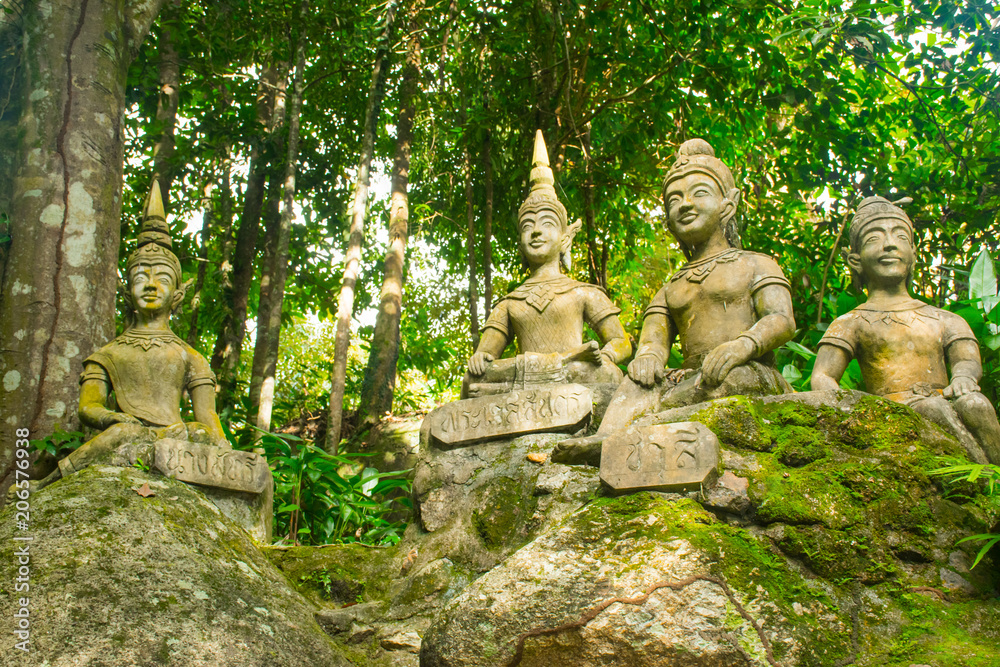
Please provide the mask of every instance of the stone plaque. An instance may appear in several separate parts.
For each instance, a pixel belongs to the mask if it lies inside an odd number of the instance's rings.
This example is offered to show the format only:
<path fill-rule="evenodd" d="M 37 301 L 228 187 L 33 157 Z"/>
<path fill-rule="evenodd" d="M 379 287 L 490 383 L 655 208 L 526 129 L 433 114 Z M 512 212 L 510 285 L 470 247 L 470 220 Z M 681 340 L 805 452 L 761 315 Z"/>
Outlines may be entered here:
<path fill-rule="evenodd" d="M 265 457 L 253 452 L 236 450 L 172 439 L 162 439 L 155 443 L 154 467 L 167 476 L 189 483 L 250 493 L 263 493 L 268 487 L 272 476 Z"/>
<path fill-rule="evenodd" d="M 601 455 L 600 476 L 603 483 L 615 491 L 657 490 L 674 492 L 696 490 L 702 485 L 710 483 L 718 475 L 719 459 L 719 442 L 716 436 L 701 422 L 680 422 L 637 427 L 631 426 L 612 433 L 603 442 Z"/>
<path fill-rule="evenodd" d="M 592 394 L 589 388 L 576 384 L 559 384 L 515 391 L 508 393 L 461 400 L 439 407 L 426 417 L 430 424 L 430 434 L 435 444 L 445 448 L 458 447 L 497 438 L 540 432 L 574 432 L 585 425 L 592 411 Z"/>

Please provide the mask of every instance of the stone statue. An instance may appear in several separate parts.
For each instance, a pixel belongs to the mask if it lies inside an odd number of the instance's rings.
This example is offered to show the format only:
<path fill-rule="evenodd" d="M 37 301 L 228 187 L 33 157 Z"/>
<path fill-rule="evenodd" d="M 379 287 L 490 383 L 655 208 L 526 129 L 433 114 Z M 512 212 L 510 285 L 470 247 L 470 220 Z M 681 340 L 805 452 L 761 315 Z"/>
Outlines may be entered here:
<path fill-rule="evenodd" d="M 519 210 L 519 248 L 531 272 L 526 281 L 498 302 L 485 324 L 479 345 L 470 359 L 462 393 L 463 398 L 507 392 L 530 385 L 567 382 L 584 384 L 619 383 L 623 375 L 617 365 L 629 356 L 632 347 L 618 318 L 619 310 L 600 287 L 574 280 L 560 272 L 560 265 L 571 268 L 571 243 L 582 223 L 568 224 L 566 209 L 558 199 L 541 130 L 536 133 L 531 177 L 531 191 Z M 516 339 L 520 355 L 511 359 L 498 359 L 512 339 Z M 589 324 L 601 342 L 583 340 L 583 323 Z"/>
<path fill-rule="evenodd" d="M 795 328 L 789 283 L 772 257 L 742 250 L 735 217 L 741 194 L 728 167 L 714 155 L 712 147 L 703 140 L 693 139 L 682 144 L 664 182 L 663 194 L 669 227 L 688 261 L 653 298 L 645 312 L 638 349 L 627 376 L 612 399 L 596 436 L 566 441 L 557 446 L 552 459 L 567 462 L 596 462 L 604 436 L 628 425 L 640 415 L 732 395 L 767 395 L 791 392 L 791 388 L 774 366 L 773 350 L 792 338 Z M 665 368 L 675 338 L 679 338 L 684 364 L 677 370 Z"/>
<path fill-rule="evenodd" d="M 867 289 L 868 301 L 832 322 L 820 342 L 810 382 L 813 390 L 838 389 L 839 381 L 852 358 L 857 358 L 867 391 L 907 405 L 958 437 L 973 460 L 1000 465 L 1000 428 L 993 405 L 980 393 L 978 383 L 982 370 L 978 343 L 964 318 L 912 298 L 907 290 L 915 262 L 912 223 L 903 210 L 881 197 L 868 197 L 861 202 L 849 228 L 850 252 L 846 258 L 856 287 Z"/>
<path fill-rule="evenodd" d="M 132 317 L 124 333 L 86 359 L 80 381 L 79 417 L 82 423 L 101 432 L 59 462 L 58 469 L 39 483 L 39 488 L 86 466 L 126 443 L 150 443 L 167 438 L 231 448 L 225 437 L 215 406 L 215 377 L 205 358 L 173 333 L 169 326 L 170 315 L 183 299 L 180 262 L 171 249 L 171 240 L 158 184 L 154 181 L 148 198 L 136 249 L 128 259 L 126 271 L 129 303 Z M 184 390 L 190 394 L 195 422 L 183 423 L 179 408 Z"/>

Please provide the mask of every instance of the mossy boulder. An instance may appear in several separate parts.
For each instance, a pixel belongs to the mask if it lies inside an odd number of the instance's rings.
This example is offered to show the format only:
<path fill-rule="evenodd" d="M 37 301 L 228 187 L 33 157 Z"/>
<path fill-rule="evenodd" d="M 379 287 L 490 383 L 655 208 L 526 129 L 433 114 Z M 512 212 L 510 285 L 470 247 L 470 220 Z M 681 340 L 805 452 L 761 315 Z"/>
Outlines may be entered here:
<path fill-rule="evenodd" d="M 256 547 L 252 540 L 197 489 L 177 481 L 130 468 L 91 466 L 35 493 L 30 498 L 30 521 L 27 530 L 16 530 L 13 506 L 0 511 L 0 615 L 12 620 L 19 597 L 29 597 L 30 652 L 25 654 L 15 648 L 12 634 L 0 649 L 0 664 L 117 666 L 125 664 L 195 666 L 256 665 L 350 665 L 314 620 L 315 609 Z M 16 562 L 13 551 L 26 543 L 30 549 L 30 590 L 14 591 Z M 154 494 L 146 497 L 136 492 L 146 483 Z M 14 542 L 14 536 L 32 536 L 31 542 Z"/>
<path fill-rule="evenodd" d="M 959 443 L 906 407 L 856 392 L 829 392 L 750 400 L 740 397 L 684 408 L 645 419 L 648 423 L 701 420 L 720 438 L 729 485 L 747 490 L 738 512 L 712 506 L 710 489 L 686 496 L 645 492 L 617 498 L 598 496 L 573 513 L 544 523 L 534 539 L 451 600 L 422 638 L 422 667 L 465 665 L 786 665 L 995 665 L 1000 636 L 1000 603 L 996 598 L 998 574 L 993 560 L 969 569 L 977 545 L 956 543 L 963 536 L 989 531 L 1000 517 L 1000 507 L 970 486 L 957 495 L 928 473 L 945 457 L 964 457 Z"/>

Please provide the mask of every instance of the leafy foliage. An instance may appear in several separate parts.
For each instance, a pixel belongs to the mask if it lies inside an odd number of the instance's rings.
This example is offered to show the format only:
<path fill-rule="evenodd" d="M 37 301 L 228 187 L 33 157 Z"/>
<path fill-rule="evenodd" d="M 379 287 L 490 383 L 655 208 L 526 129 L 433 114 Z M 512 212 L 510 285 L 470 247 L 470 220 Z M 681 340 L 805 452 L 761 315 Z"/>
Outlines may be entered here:
<path fill-rule="evenodd" d="M 930 474 L 943 477 L 953 484 L 958 482 L 979 483 L 984 487 L 986 496 L 993 505 L 991 509 L 995 512 L 1000 512 L 1000 466 L 989 464 L 967 464 L 963 462 L 950 462 L 950 464 L 930 471 Z M 972 566 L 976 567 L 994 545 L 1000 543 L 1000 533 L 984 533 L 965 537 L 959 540 L 959 544 L 971 541 L 982 541 L 983 545 L 978 552 Z"/>
<path fill-rule="evenodd" d="M 261 443 L 273 468 L 275 483 L 275 522 L 274 533 L 289 543 L 322 544 L 335 543 L 396 544 L 406 523 L 397 517 L 410 509 L 409 493 L 410 483 L 401 473 L 382 473 L 363 464 L 364 454 L 331 455 L 309 442 L 294 436 L 263 433 Z"/>

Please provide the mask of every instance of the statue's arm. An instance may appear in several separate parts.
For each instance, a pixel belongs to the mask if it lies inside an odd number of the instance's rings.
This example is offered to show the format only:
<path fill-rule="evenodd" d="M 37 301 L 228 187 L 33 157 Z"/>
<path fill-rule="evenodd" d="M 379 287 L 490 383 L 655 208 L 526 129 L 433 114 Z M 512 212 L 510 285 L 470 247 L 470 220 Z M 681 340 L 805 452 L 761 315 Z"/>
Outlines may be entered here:
<path fill-rule="evenodd" d="M 631 353 L 631 346 L 626 333 L 617 315 L 609 315 L 599 322 L 594 328 L 602 346 L 601 353 L 613 364 L 622 363 Z"/>
<path fill-rule="evenodd" d="M 221 423 L 215 407 L 215 383 L 205 383 L 194 387 L 189 390 L 192 402 L 192 407 L 195 420 L 207 426 L 213 439 L 220 445 L 228 445 Z"/>
<path fill-rule="evenodd" d="M 647 314 L 644 319 L 635 359 L 629 364 L 628 373 L 631 379 L 642 386 L 650 387 L 663 378 L 670 349 L 676 334 L 673 326 L 669 318 L 665 313 L 655 312 Z"/>
<path fill-rule="evenodd" d="M 953 342 L 946 350 L 947 359 L 951 372 L 951 383 L 944 389 L 943 394 L 946 398 L 956 398 L 970 393 L 979 392 L 980 388 L 978 382 L 982 375 L 982 367 L 979 347 L 976 340 L 964 338 Z"/>
<path fill-rule="evenodd" d="M 491 362 L 500 356 L 505 348 L 507 341 L 506 336 L 496 329 L 492 328 L 487 328 L 483 330 L 479 345 L 469 361 L 468 367 L 470 373 L 474 376 L 480 376 L 485 372 L 487 363 Z"/>
<path fill-rule="evenodd" d="M 836 345 L 820 344 L 810 379 L 810 389 L 815 390 L 837 390 L 840 386 L 839 382 L 851 360 L 851 355 L 844 349 Z"/>
<path fill-rule="evenodd" d="M 117 423 L 127 423 L 142 424 L 137 418 L 126 413 L 113 411 L 106 407 L 107 401 L 109 395 L 110 381 L 93 378 L 89 378 L 82 381 L 78 406 L 78 414 L 82 423 L 87 426 L 102 431 Z"/>
<path fill-rule="evenodd" d="M 757 322 L 734 340 L 719 345 L 706 356 L 702 366 L 702 379 L 708 386 L 714 386 L 722 383 L 733 368 L 747 363 L 791 340 L 795 332 L 795 325 L 790 292 L 785 284 L 773 283 L 760 288 L 752 297 L 755 312 L 758 317 Z"/>

